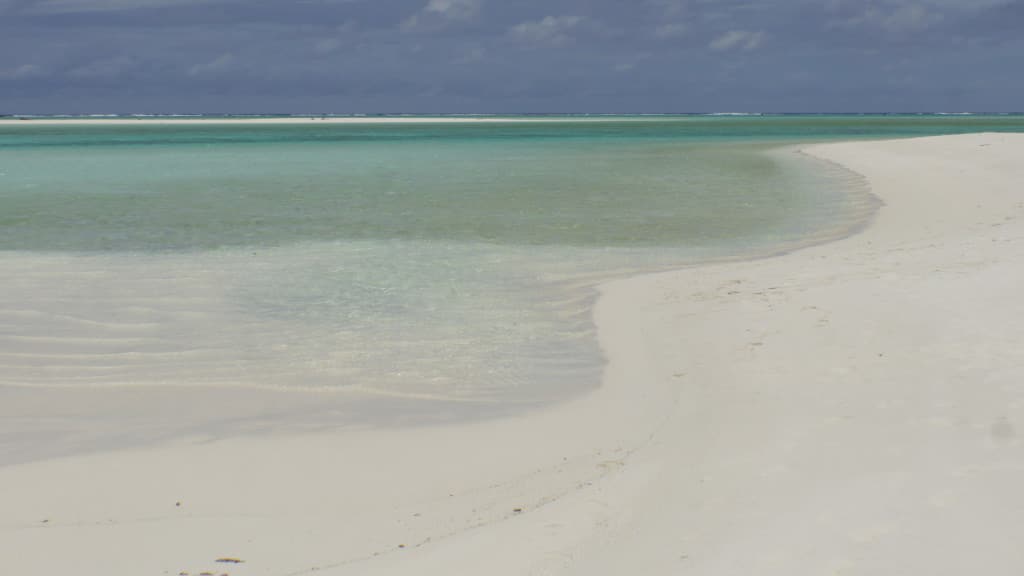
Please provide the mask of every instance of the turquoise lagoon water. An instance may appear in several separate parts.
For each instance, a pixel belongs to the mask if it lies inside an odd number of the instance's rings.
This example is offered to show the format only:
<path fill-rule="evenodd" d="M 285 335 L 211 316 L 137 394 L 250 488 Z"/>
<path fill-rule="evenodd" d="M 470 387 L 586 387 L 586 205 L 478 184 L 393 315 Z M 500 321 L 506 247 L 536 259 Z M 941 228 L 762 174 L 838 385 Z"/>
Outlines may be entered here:
<path fill-rule="evenodd" d="M 831 139 L 891 137 L 1024 128 L 1022 117 L 777 117 L 547 118 L 531 122 L 403 124 L 0 126 L 0 386 L 98 388 L 164 386 L 220 386 L 312 390 L 416 408 L 419 415 L 460 407 L 482 415 L 567 398 L 599 384 L 603 361 L 589 314 L 597 283 L 611 277 L 721 258 L 760 255 L 842 235 L 864 222 L 874 207 L 859 178 L 843 169 L 799 155 L 783 145 Z"/>

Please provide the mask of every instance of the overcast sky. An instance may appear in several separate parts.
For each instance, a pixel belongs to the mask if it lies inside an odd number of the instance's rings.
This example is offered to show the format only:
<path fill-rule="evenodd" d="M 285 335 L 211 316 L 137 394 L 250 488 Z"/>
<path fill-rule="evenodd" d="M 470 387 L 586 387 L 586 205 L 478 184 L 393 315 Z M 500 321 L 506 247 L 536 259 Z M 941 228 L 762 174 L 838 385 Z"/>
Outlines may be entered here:
<path fill-rule="evenodd" d="M 1024 111 L 1024 0 L 458 0 L 0 0 L 0 113 L 302 113 L 461 112 L 946 111 Z"/>

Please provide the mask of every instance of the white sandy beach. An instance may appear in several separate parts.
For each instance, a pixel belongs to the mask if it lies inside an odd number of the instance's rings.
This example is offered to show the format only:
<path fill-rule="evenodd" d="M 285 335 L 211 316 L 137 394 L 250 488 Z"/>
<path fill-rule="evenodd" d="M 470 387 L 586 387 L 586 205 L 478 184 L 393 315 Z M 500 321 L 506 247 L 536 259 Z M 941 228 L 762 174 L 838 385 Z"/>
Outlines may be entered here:
<path fill-rule="evenodd" d="M 501 574 L 887 575 L 1019 575 L 1024 557 L 1024 304 L 1018 289 L 1024 279 L 1024 134 L 980 134 L 903 140 L 815 145 L 807 151 L 862 173 L 885 204 L 869 227 L 855 236 L 773 258 L 705 266 L 617 281 L 605 285 L 594 314 L 609 362 L 603 386 L 585 397 L 529 414 L 500 420 L 427 427 L 263 434 L 219 439 L 197 435 L 148 445 L 0 465 L 0 573 L 22 576 L 106 575 Z M 33 406 L 34 416 L 52 409 L 54 427 L 73 410 L 51 393 L 52 406 Z M 140 394 L 118 408 L 129 421 Z"/>

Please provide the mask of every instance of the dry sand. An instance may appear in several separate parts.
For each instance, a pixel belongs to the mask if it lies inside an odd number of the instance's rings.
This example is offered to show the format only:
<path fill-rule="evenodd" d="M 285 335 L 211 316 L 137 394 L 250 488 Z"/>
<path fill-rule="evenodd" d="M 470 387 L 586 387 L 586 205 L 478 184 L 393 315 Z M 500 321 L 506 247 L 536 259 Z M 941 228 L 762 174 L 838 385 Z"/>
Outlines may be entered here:
<path fill-rule="evenodd" d="M 518 418 L 423 428 L 245 437 L 214 441 L 191 437 L 151 446 L 0 466 L 0 573 L 20 575 L 189 575 L 507 574 L 886 575 L 1019 575 L 1024 559 L 1024 303 L 1018 295 L 1024 270 L 1024 135 L 982 134 L 909 140 L 818 145 L 808 151 L 862 173 L 885 204 L 871 226 L 856 236 L 771 259 L 699 267 L 607 283 L 595 313 L 609 361 L 604 387 L 583 398 Z"/>

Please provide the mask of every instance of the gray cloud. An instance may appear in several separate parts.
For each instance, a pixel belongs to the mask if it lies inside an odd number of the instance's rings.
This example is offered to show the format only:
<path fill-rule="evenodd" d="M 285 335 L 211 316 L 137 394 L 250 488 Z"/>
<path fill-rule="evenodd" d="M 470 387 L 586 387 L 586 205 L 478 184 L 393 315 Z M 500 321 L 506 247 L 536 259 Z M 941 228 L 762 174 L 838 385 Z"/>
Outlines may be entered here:
<path fill-rule="evenodd" d="M 554 16 L 549 15 L 539 20 L 518 23 L 509 29 L 509 34 L 517 40 L 529 43 L 539 43 L 562 44 L 573 40 L 572 31 L 585 19 L 581 16 L 568 15 Z"/>
<path fill-rule="evenodd" d="M 403 20 L 401 28 L 408 31 L 424 27 L 436 29 L 452 22 L 468 22 L 473 20 L 480 14 L 481 0 L 429 0 L 425 6 L 420 10 Z"/>
<path fill-rule="evenodd" d="M 858 12 L 840 19 L 828 22 L 829 27 L 837 28 L 876 27 L 892 33 L 898 33 L 922 30 L 941 22 L 944 16 L 941 12 L 927 7 L 922 4 L 904 4 L 892 6 L 883 6 L 869 5 L 865 6 Z"/>
<path fill-rule="evenodd" d="M 823 110 L 1006 109 L 1020 106 L 1024 80 L 1011 73 L 1024 50 L 1024 1 L 978 0 L 648 0 L 632 3 L 615 0 L 387 0 L 0 0 L 0 112 L 202 111 L 323 111 L 346 112 L 429 111 L 578 111 Z"/>
<path fill-rule="evenodd" d="M 23 64 L 8 70 L 0 70 L 0 79 L 6 79 L 13 80 L 36 77 L 43 75 L 45 72 L 41 67 L 35 64 Z"/>
<path fill-rule="evenodd" d="M 456 20 L 467 20 L 473 18 L 479 13 L 480 7 L 480 0 L 430 0 L 424 9 L 425 12 L 438 14 L 445 18 Z"/>
<path fill-rule="evenodd" d="M 54 14 L 100 12 L 108 12 L 140 9 L 210 4 L 210 0 L 39 0 L 28 4 L 24 11 L 34 14 Z"/>
<path fill-rule="evenodd" d="M 754 32 L 743 30 L 730 30 L 714 38 L 708 45 L 711 50 L 717 51 L 740 50 L 748 51 L 755 49 L 761 45 L 764 39 L 764 32 L 760 31 Z"/>

